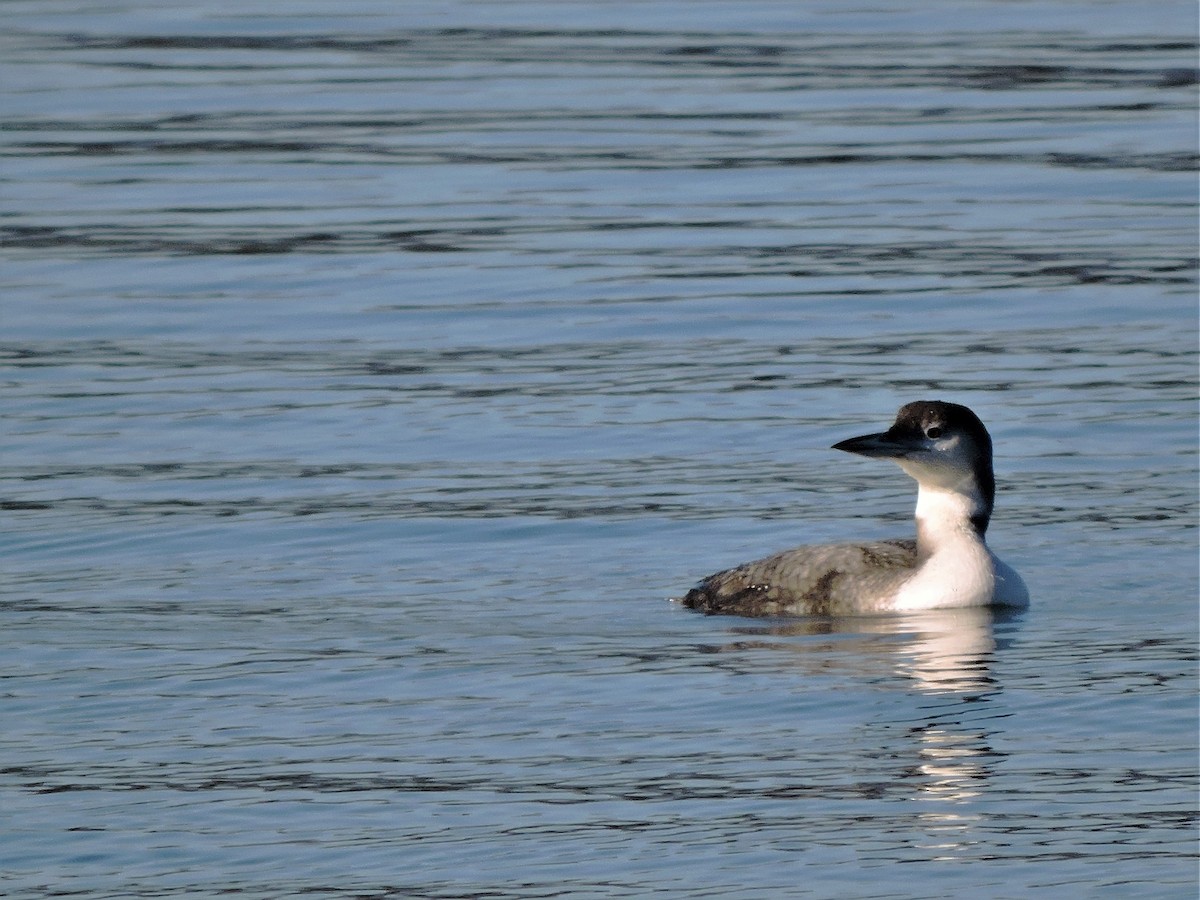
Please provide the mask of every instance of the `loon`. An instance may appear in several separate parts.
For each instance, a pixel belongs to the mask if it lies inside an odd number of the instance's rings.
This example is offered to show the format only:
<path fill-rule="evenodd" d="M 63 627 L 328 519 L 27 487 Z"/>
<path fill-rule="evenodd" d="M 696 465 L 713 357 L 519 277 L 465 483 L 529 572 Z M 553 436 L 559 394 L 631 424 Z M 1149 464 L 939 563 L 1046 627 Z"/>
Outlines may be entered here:
<path fill-rule="evenodd" d="M 965 406 L 941 401 L 915 401 L 902 406 L 888 431 L 847 439 L 833 445 L 833 449 L 873 458 L 892 459 L 919 484 L 916 508 L 916 540 L 889 540 L 799 547 L 711 575 L 684 596 L 683 605 L 710 614 L 730 614 L 753 617 L 799 615 L 838 616 L 986 606 L 1027 607 L 1028 591 L 1020 576 L 991 552 L 983 539 L 993 510 L 995 487 L 990 434 L 975 413 Z"/>

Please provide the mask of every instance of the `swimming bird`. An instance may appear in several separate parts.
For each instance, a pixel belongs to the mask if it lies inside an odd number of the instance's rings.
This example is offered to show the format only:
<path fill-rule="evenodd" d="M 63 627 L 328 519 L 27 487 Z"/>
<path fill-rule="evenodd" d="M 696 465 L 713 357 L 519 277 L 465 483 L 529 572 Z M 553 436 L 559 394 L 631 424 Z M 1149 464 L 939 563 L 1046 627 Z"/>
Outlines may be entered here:
<path fill-rule="evenodd" d="M 832 448 L 862 456 L 893 460 L 918 483 L 916 510 L 916 540 L 889 540 L 799 547 L 711 575 L 684 596 L 683 605 L 708 613 L 750 616 L 815 615 L 858 615 L 931 609 L 994 606 L 1023 607 L 1028 604 L 1028 591 L 1020 576 L 989 549 L 984 538 L 993 511 L 995 488 L 991 437 L 979 417 L 966 406 L 940 401 L 916 401 L 902 406 L 888 431 L 842 440 Z"/>

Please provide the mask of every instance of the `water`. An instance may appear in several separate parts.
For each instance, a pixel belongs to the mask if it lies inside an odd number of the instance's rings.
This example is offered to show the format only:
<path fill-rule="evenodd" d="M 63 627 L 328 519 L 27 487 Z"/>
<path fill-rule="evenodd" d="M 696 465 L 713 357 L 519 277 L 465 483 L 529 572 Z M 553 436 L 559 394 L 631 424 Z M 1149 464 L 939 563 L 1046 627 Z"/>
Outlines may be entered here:
<path fill-rule="evenodd" d="M 570 896 L 1193 897 L 1197 889 L 1196 20 L 1191 4 L 573 3 L 48 3 L 5 3 L 1 198 L 4 577 L 0 599 L 0 884 L 6 897 L 530 897 Z M 1030 611 L 781 623 L 700 616 L 666 602 L 714 569 L 801 542 L 908 533 L 913 487 L 894 467 L 832 454 L 833 441 L 885 426 L 899 404 L 924 396 L 967 402 L 989 423 L 998 447 L 999 500 L 990 538 L 1034 593 Z"/>

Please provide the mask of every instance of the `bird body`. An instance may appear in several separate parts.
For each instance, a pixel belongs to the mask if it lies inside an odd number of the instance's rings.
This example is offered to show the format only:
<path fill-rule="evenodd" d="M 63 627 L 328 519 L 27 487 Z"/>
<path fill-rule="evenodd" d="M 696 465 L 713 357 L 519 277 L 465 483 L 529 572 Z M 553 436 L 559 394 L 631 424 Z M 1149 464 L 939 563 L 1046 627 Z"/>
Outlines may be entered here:
<path fill-rule="evenodd" d="M 799 547 L 708 576 L 682 599 L 684 605 L 704 612 L 757 616 L 804 615 L 854 615 L 996 605 L 1021 607 L 1028 604 L 1028 592 L 1019 575 L 991 552 L 983 538 L 995 503 L 991 439 L 982 423 L 968 407 L 937 401 L 919 401 L 902 406 L 890 430 L 839 442 L 834 448 L 864 456 L 893 459 L 918 482 L 917 540 L 892 540 Z"/>

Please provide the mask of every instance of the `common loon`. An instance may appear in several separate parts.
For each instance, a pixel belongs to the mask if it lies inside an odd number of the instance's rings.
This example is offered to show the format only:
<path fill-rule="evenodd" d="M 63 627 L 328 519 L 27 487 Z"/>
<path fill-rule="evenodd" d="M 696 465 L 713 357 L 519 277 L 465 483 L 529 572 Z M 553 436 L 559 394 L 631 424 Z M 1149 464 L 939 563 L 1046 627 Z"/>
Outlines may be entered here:
<path fill-rule="evenodd" d="M 916 401 L 902 406 L 888 431 L 843 440 L 832 448 L 864 456 L 891 459 L 918 482 L 915 540 L 892 540 L 799 547 L 708 576 L 682 599 L 684 605 L 707 613 L 752 616 L 815 615 L 854 615 L 934 609 L 992 606 L 1025 607 L 1029 593 L 1020 576 L 991 552 L 983 539 L 993 510 L 995 488 L 991 439 L 981 420 L 966 406 L 940 401 Z"/>

